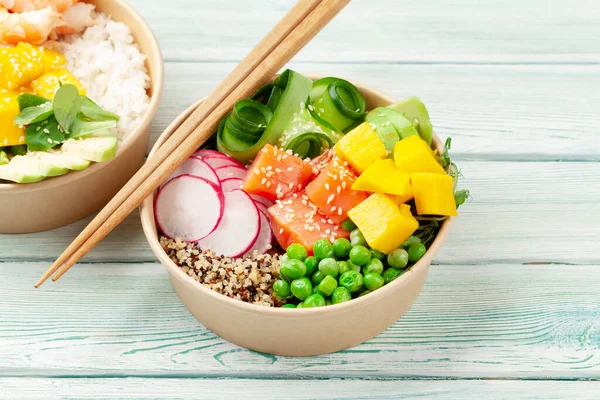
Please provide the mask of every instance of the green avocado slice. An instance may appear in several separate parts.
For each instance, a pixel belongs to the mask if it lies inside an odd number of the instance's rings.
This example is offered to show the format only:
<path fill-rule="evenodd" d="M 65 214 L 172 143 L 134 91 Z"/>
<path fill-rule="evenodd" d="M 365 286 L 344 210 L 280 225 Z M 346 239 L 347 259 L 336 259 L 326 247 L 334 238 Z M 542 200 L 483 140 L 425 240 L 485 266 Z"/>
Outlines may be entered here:
<path fill-rule="evenodd" d="M 432 144 L 433 129 L 427 109 L 418 97 L 413 96 L 387 107 L 388 108 L 401 114 L 411 121 L 415 122 L 418 131 L 421 138 L 430 145 Z"/>
<path fill-rule="evenodd" d="M 106 136 L 104 137 L 89 137 L 77 139 L 70 139 L 63 143 L 61 150 L 62 154 L 70 155 L 90 161 L 97 162 L 104 162 L 112 160 L 116 155 L 118 140 L 116 137 Z"/>

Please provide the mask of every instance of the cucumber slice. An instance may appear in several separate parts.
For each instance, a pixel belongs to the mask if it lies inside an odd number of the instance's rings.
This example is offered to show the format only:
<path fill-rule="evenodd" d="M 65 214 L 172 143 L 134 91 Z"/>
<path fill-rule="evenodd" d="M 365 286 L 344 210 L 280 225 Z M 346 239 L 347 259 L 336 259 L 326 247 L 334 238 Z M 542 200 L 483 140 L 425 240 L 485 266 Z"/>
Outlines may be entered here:
<path fill-rule="evenodd" d="M 389 106 L 387 108 L 391 109 L 401 114 L 411 121 L 418 123 L 417 127 L 420 137 L 430 145 L 432 142 L 432 133 L 433 131 L 428 112 L 425 106 L 418 97 L 409 97 L 409 98 Z"/>
<path fill-rule="evenodd" d="M 112 160 L 116 155 L 118 141 L 116 137 L 107 136 L 105 137 L 92 137 L 77 139 L 71 139 L 63 143 L 61 151 L 64 154 L 81 158 L 85 160 L 96 162 L 104 162 Z"/>

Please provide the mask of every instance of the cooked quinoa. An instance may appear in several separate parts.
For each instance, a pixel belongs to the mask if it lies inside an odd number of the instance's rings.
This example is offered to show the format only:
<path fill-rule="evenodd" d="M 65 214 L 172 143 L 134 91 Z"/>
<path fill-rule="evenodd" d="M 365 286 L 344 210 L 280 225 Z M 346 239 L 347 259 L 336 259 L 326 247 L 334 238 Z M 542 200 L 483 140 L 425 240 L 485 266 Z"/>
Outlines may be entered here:
<path fill-rule="evenodd" d="M 178 239 L 174 240 L 161 235 L 160 243 L 167 255 L 187 274 L 193 279 L 214 291 L 238 300 L 258 305 L 271 307 L 281 305 L 274 297 L 272 285 L 278 278 L 279 260 L 280 256 L 276 254 L 256 254 L 239 258 L 222 257 L 209 250 L 202 250 L 196 244 L 184 242 Z"/>

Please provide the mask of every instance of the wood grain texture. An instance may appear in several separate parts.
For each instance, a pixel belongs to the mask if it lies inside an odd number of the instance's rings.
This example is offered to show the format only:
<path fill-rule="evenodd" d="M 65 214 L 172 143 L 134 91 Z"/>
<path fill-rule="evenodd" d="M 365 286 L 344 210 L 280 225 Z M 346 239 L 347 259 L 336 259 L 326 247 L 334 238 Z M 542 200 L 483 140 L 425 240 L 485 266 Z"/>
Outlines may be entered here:
<path fill-rule="evenodd" d="M 582 264 L 596 263 L 600 258 L 600 249 L 597 245 L 600 241 L 600 207 L 598 187 L 589 183 L 600 181 L 600 163 L 592 162 L 569 163 L 553 162 L 494 162 L 464 161 L 459 163 L 464 179 L 461 186 L 471 189 L 473 200 L 460 208 L 461 216 L 457 219 L 447 242 L 436 259 L 437 264 L 482 264 L 494 262 L 522 263 L 531 262 L 552 262 Z M 28 235 L 0 235 L 0 253 L 5 261 L 51 260 L 58 255 L 84 226 L 85 221 L 52 231 Z M 86 257 L 86 262 L 139 262 L 156 260 L 147 244 L 139 222 L 139 214 L 135 212 Z"/>
<path fill-rule="evenodd" d="M 297 57 L 301 61 L 354 62 L 530 62 L 600 62 L 600 49 L 597 42 L 600 11 L 595 0 L 534 0 L 524 1 L 514 0 L 500 1 L 456 0 L 450 1 L 430 0 L 398 4 L 387 0 L 356 0 Z M 147 0 L 128 0 L 147 20 L 158 35 L 165 57 L 171 61 L 239 61 L 294 3 L 294 0 L 256 0 L 249 6 L 240 6 L 239 0 L 179 0 L 169 8 Z"/>
<path fill-rule="evenodd" d="M 453 149 L 457 158 L 516 160 L 600 160 L 600 115 L 597 111 L 600 107 L 600 65 L 518 65 L 399 65 L 298 63 L 289 64 L 299 72 L 340 76 L 371 86 L 398 98 L 416 95 L 422 98 L 429 110 L 435 130 L 443 137 L 450 136 L 454 138 Z M 151 144 L 177 116 L 191 104 L 210 93 L 235 65 L 234 63 L 166 63 L 166 86 L 160 108 L 152 127 Z"/>
<path fill-rule="evenodd" d="M 422 293 L 410 311 L 387 331 L 370 341 L 348 351 L 321 357 L 299 358 L 278 357 L 244 350 L 226 342 L 199 325 L 178 300 L 162 267 L 156 264 L 101 264 L 80 266 L 58 283 L 35 291 L 32 286 L 45 264 L 0 264 L 0 280 L 11 283 L 0 294 L 0 376 L 99 377 L 220 377 L 286 379 L 311 378 L 471 378 L 600 379 L 600 367 L 599 266 L 540 266 L 502 265 L 433 267 Z"/>
<path fill-rule="evenodd" d="M 221 399 L 225 400 L 238 399 L 250 400 L 267 398 L 272 400 L 285 399 L 337 400 L 364 399 L 412 399 L 479 400 L 483 398 L 491 400 L 507 399 L 518 400 L 557 400 L 574 397 L 578 400 L 597 400 L 597 394 L 600 390 L 600 382 L 472 381 L 432 381 L 404 380 L 400 381 L 330 380 L 321 381 L 285 380 L 260 380 L 174 379 L 121 378 L 105 379 L 50 379 L 6 378 L 0 380 L 0 396 L 6 400 L 21 400 L 25 397 L 31 400 L 48 400 L 69 398 L 86 399 L 108 399 L 112 398 L 153 400 L 158 399 Z"/>

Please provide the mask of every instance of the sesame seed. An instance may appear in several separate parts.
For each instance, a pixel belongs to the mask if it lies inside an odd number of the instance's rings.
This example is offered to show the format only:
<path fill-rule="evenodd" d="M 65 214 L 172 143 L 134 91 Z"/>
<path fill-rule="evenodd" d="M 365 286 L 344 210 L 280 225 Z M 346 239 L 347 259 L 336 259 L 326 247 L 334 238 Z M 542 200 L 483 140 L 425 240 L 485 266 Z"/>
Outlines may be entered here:
<path fill-rule="evenodd" d="M 327 183 L 326 182 L 324 186 L 327 191 L 331 190 L 330 189 L 330 185 Z"/>
<path fill-rule="evenodd" d="M 266 187 L 269 188 L 271 186 L 271 182 L 270 181 L 266 183 Z"/>
<path fill-rule="evenodd" d="M 263 186 L 267 181 L 267 179 L 266 178 L 262 178 L 261 183 Z"/>
<path fill-rule="evenodd" d="M 348 184 L 344 181 L 341 182 L 341 187 L 344 189 L 346 189 L 347 185 Z"/>
<path fill-rule="evenodd" d="M 253 170 L 255 174 L 258 174 L 256 175 L 260 174 L 260 170 L 258 168 L 254 168 Z"/>
<path fill-rule="evenodd" d="M 341 187 L 339 186 L 337 186 L 336 190 L 337 194 L 340 194 L 341 192 Z"/>
<path fill-rule="evenodd" d="M 335 194 L 331 194 L 328 198 L 326 204 L 330 204 L 333 200 L 335 196 L 333 195 Z"/>
<path fill-rule="evenodd" d="M 338 211 L 338 215 L 340 215 L 340 217 L 343 213 L 343 212 L 342 208 L 339 208 Z"/>
<path fill-rule="evenodd" d="M 293 167 L 289 167 L 286 169 L 288 172 L 292 172 L 293 171 Z"/>
<path fill-rule="evenodd" d="M 335 206 L 331 207 L 330 212 L 335 212 L 337 208 L 338 207 Z"/>

